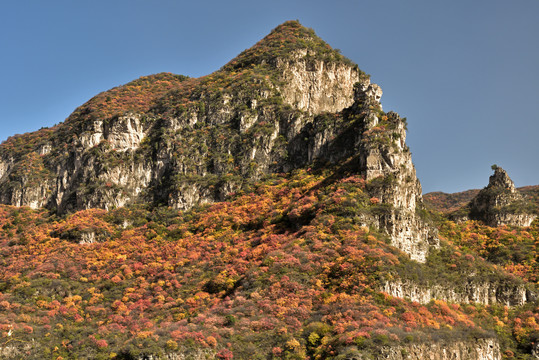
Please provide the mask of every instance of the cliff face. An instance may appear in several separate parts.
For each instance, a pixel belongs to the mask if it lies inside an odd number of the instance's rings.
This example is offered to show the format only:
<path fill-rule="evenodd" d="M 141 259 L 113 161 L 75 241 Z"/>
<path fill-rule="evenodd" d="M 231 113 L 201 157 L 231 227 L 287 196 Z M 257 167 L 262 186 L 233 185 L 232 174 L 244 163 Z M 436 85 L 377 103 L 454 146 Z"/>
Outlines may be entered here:
<path fill-rule="evenodd" d="M 324 112 L 337 113 L 352 105 L 354 91 L 353 86 L 359 79 L 359 71 L 354 67 L 347 64 L 317 60 L 312 50 L 301 49 L 294 52 L 288 60 L 277 58 L 272 65 L 279 71 L 282 85 L 280 89 L 285 103 L 299 110 L 312 114 L 320 114 Z"/>
<path fill-rule="evenodd" d="M 356 97 L 356 104 L 362 104 L 361 108 L 355 111 L 364 115 L 364 127 L 360 141 L 359 162 L 362 170 L 369 185 L 371 195 L 387 206 L 386 211 L 382 212 L 378 218 L 380 227 L 387 230 L 392 240 L 392 244 L 410 255 L 413 260 L 424 262 L 429 251 L 429 247 L 438 245 L 436 234 L 432 227 L 428 226 L 419 215 L 422 201 L 421 194 L 421 186 L 417 178 L 410 151 L 405 142 L 406 138 L 406 122 L 395 112 L 383 113 L 379 101 L 382 94 L 380 87 L 366 80 L 358 83 Z"/>
<path fill-rule="evenodd" d="M 346 359 L 355 360 L 379 359 L 396 360 L 421 360 L 425 359 L 438 360 L 497 360 L 502 359 L 502 354 L 499 343 L 494 339 L 476 339 L 478 340 L 466 341 L 445 342 L 426 344 L 413 344 L 402 346 L 385 347 L 380 349 L 380 353 L 376 355 L 366 354 L 354 348 L 348 349 L 344 355 Z M 209 349 L 199 349 L 195 351 L 176 352 L 160 356 L 143 356 L 133 357 L 134 359 L 143 360 L 153 360 L 212 359 L 216 359 L 216 351 Z M 22 351 L 14 346 L 8 346 L 4 347 L 0 347 L 0 355 L 10 359 L 14 359 L 22 356 Z M 30 349 L 29 345 L 26 349 Z"/>
<path fill-rule="evenodd" d="M 443 284 L 436 284 L 428 286 L 419 285 L 411 281 L 396 281 L 386 282 L 382 288 L 383 291 L 393 296 L 424 304 L 428 303 L 434 299 L 457 303 L 466 303 L 470 302 L 479 303 L 485 305 L 494 305 L 499 304 L 507 306 L 520 306 L 535 299 L 534 295 L 529 293 L 524 286 L 509 282 L 504 284 L 500 283 L 483 281 L 476 281 L 472 278 L 462 286 L 453 288 Z"/>
<path fill-rule="evenodd" d="M 384 349 L 383 354 L 380 358 L 394 360 L 408 359 L 413 360 L 417 359 L 448 360 L 462 360 L 466 359 L 489 360 L 497 360 L 502 358 L 499 343 L 493 339 L 479 339 L 475 341 L 462 341 L 449 343 L 419 344 Z"/>
<path fill-rule="evenodd" d="M 245 51 L 216 73 L 197 79 L 167 74 L 149 76 L 100 94 L 79 108 L 63 123 L 53 128 L 8 139 L 0 148 L 0 202 L 18 206 L 45 207 L 61 213 L 98 207 L 109 209 L 139 202 L 168 205 L 180 209 L 189 209 L 198 204 L 220 201 L 243 186 L 273 172 L 285 172 L 305 166 L 336 165 L 350 158 L 355 173 L 362 174 L 368 183 L 371 194 L 384 207 L 369 223 L 388 231 L 393 244 L 418 261 L 425 261 L 429 246 L 437 244 L 435 232 L 416 214 L 422 191 L 405 140 L 405 122 L 395 113 L 384 113 L 380 105 L 381 89 L 352 63 L 295 21 L 281 25 L 252 48 Z"/>
<path fill-rule="evenodd" d="M 506 171 L 499 167 L 494 166 L 495 173 L 490 177 L 488 186 L 481 190 L 472 200 L 469 205 L 470 210 L 469 215 L 471 219 L 484 221 L 487 225 L 494 226 L 504 225 L 525 226 L 529 226 L 536 217 L 528 202 L 524 198 L 516 188 Z"/>

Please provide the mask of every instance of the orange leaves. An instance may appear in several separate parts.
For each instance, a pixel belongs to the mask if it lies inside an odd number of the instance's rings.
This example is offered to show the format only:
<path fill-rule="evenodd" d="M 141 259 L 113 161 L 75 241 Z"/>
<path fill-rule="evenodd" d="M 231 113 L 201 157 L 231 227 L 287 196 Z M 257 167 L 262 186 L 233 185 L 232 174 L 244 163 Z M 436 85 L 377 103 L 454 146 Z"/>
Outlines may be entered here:
<path fill-rule="evenodd" d="M 110 236 L 114 231 L 113 226 L 103 219 L 106 215 L 106 211 L 101 209 L 91 209 L 77 212 L 70 216 L 63 222 L 57 224 L 54 231 L 56 235 L 62 238 L 84 241 L 85 237 L 84 234 L 96 234 L 96 233 Z"/>
<path fill-rule="evenodd" d="M 153 212 L 132 208 L 110 211 L 87 210 L 62 218 L 49 218 L 45 213 L 0 206 L 0 239 L 7 239 L 20 222 L 31 225 L 32 233 L 26 245 L 7 246 L 7 240 L 0 240 L 0 280 L 8 285 L 0 296 L 0 327 L 12 323 L 21 336 L 41 338 L 60 348 L 65 336 L 77 346 L 91 346 L 104 354 L 120 353 L 122 344 L 155 347 L 172 351 L 188 344 L 220 353 L 222 359 L 234 352 L 241 354 L 241 339 L 251 339 L 265 353 L 287 354 L 297 348 L 286 343 L 296 338 L 302 351 L 307 341 L 321 359 L 339 347 L 378 341 L 404 341 L 403 337 L 421 333 L 427 337 L 434 329 L 471 328 L 489 319 L 491 309 L 458 305 L 437 301 L 422 305 L 379 293 L 379 279 L 403 259 L 377 232 L 352 221 L 362 206 L 370 208 L 373 201 L 364 193 L 364 178 L 355 175 L 324 186 L 325 175 L 299 170 L 294 175 L 277 176 L 236 195 L 227 202 L 213 204 L 188 213 L 164 208 Z M 488 252 L 487 230 L 475 225 L 447 225 L 448 238 L 467 248 L 449 251 L 445 259 L 459 265 L 477 263 L 479 255 L 469 255 L 472 246 Z M 539 318 L 532 312 L 515 322 L 516 333 L 523 339 L 538 328 Z M 61 240 L 63 234 L 79 235 L 84 232 L 102 234 L 101 242 L 82 246 Z M 533 229 L 523 233 L 501 229 L 495 234 L 509 243 L 533 237 Z M 513 272 L 531 273 L 535 271 L 531 263 L 506 265 Z M 82 326 L 94 335 L 93 339 L 75 338 Z M 316 331 L 304 331 L 314 318 L 319 323 Z M 511 313 L 496 319 L 509 327 Z M 133 224 L 126 229 L 119 226 L 125 217 Z M 24 324 L 33 328 L 33 334 L 23 332 Z M 458 234 L 477 234 L 457 240 Z M 97 343 L 107 339 L 107 347 Z"/>
<path fill-rule="evenodd" d="M 2 301 L 0 301 L 0 310 L 1 310 L 5 311 L 10 309 L 10 303 L 8 301 L 4 300 Z"/>
<path fill-rule="evenodd" d="M 536 239 L 531 231 L 524 228 L 511 228 L 507 226 L 500 226 L 496 228 L 489 227 L 475 221 L 469 221 L 462 224 L 457 224 L 450 222 L 444 223 L 441 229 L 441 235 L 449 240 L 452 244 L 466 252 L 470 252 L 479 256 L 469 254 L 465 255 L 458 261 L 462 263 L 464 260 L 467 266 L 472 266 L 477 263 L 478 259 L 484 258 L 490 262 L 498 265 L 505 270 L 528 281 L 536 282 L 538 269 Z M 538 231 L 532 226 L 529 230 Z"/>
<path fill-rule="evenodd" d="M 47 143 L 47 142 L 53 133 L 56 127 L 49 128 L 44 128 L 37 131 L 20 135 L 15 135 L 8 138 L 7 140 L 0 144 L 0 155 L 4 154 L 9 153 L 16 159 L 20 158 L 23 155 L 36 150 L 36 148 Z"/>
<path fill-rule="evenodd" d="M 154 74 L 156 75 L 145 76 L 124 85 L 112 89 L 99 94 L 78 109 L 69 119 L 78 116 L 82 109 L 87 109 L 92 115 L 95 118 L 105 119 L 119 114 L 121 115 L 126 112 L 135 112 L 142 113 L 147 112 L 156 100 L 170 90 L 179 87 L 187 78 L 183 76 L 169 73 Z"/>
<path fill-rule="evenodd" d="M 122 280 L 122 278 L 120 276 L 116 275 L 115 276 L 111 278 L 111 281 L 116 284 L 120 283 Z"/>

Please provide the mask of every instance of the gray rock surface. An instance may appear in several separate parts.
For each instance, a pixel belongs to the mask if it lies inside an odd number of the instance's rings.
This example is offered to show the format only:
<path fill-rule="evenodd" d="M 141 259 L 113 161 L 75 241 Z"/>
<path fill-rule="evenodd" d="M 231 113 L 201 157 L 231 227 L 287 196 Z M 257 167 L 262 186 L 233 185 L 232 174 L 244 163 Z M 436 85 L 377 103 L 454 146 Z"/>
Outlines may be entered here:
<path fill-rule="evenodd" d="M 447 302 L 464 303 L 472 302 L 487 305 L 492 305 L 499 304 L 507 306 L 520 306 L 531 300 L 530 296 L 524 286 L 512 283 L 504 284 L 482 281 L 477 281 L 470 279 L 461 287 L 448 287 L 447 284 L 437 284 L 429 286 L 420 285 L 412 281 L 403 281 L 399 280 L 389 281 L 384 284 L 381 290 L 393 296 L 417 302 L 422 304 L 426 304 L 435 299 L 442 300 Z"/>

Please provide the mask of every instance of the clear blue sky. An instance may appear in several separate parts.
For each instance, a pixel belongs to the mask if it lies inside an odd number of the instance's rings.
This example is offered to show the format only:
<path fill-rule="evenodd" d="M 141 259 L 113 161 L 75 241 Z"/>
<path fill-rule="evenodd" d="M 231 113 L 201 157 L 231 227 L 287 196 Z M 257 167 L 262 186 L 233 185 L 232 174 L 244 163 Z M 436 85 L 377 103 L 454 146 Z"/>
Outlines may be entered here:
<path fill-rule="evenodd" d="M 505 168 L 518 186 L 539 184 L 539 0 L 462 0 L 444 1 L 422 0 L 341 0 L 331 1 L 305 0 L 238 1 L 108 0 L 77 1 L 71 0 L 7 0 L 0 3 L 0 141 L 15 133 L 23 133 L 61 122 L 78 106 L 96 94 L 144 75 L 165 71 L 197 77 L 216 70 L 244 49 L 250 47 L 275 27 L 286 20 L 297 19 L 360 66 L 385 91 L 381 101 L 386 111 L 393 110 L 408 118 L 409 128 L 408 139 L 424 192 L 439 190 L 449 192 L 485 187 L 493 163 Z"/>

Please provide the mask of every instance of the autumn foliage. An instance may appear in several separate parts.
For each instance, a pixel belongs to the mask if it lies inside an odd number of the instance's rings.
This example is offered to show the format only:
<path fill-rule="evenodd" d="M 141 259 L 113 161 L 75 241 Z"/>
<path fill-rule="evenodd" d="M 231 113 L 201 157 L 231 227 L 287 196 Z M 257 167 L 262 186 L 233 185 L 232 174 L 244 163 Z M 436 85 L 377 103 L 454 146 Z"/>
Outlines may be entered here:
<path fill-rule="evenodd" d="M 471 304 L 449 304 L 437 299 L 424 305 L 380 293 L 378 279 L 397 265 L 407 261 L 406 256 L 387 244 L 383 235 L 360 224 L 352 216 L 343 215 L 342 208 L 354 203 L 357 210 L 377 205 L 364 191 L 366 182 L 359 176 L 349 176 L 328 185 L 324 180 L 333 174 L 299 171 L 292 175 L 274 176 L 224 202 L 184 212 L 162 207 L 151 211 L 140 207 L 124 208 L 111 211 L 89 210 L 58 218 L 43 211 L 3 206 L 0 213 L 0 345 L 21 346 L 33 338 L 38 340 L 29 355 L 39 358 L 75 357 L 83 351 L 93 358 L 108 358 L 123 355 L 207 352 L 221 359 L 241 358 L 298 358 L 327 359 L 346 351 L 366 351 L 383 345 L 432 340 L 450 336 L 487 336 L 496 329 L 510 333 L 512 344 L 527 341 L 537 331 L 539 316 L 535 308 L 517 309 Z M 538 229 L 492 229 L 469 223 L 458 228 L 450 224 L 443 225 L 443 234 L 461 251 L 489 257 L 494 240 L 512 246 L 515 242 L 528 243 L 533 254 Z M 535 260 L 532 255 L 528 263 L 503 263 L 504 270 L 535 283 Z M 457 234 L 466 239 L 456 240 Z"/>

